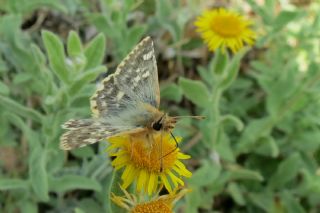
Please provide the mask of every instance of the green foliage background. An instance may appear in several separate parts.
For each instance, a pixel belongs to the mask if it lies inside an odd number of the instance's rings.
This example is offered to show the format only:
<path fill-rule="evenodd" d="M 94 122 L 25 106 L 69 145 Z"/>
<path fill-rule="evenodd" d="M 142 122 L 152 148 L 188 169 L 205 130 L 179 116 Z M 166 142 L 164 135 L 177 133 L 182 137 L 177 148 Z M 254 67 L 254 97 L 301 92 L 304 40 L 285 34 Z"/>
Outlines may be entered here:
<path fill-rule="evenodd" d="M 106 142 L 72 151 L 68 154 L 58 149 L 59 138 L 62 133 L 60 125 L 69 118 L 84 118 L 90 116 L 89 98 L 95 89 L 95 83 L 107 73 L 112 73 L 115 67 L 140 39 L 147 35 L 153 36 L 156 48 L 161 86 L 162 108 L 173 115 L 204 114 L 207 118 L 203 121 L 181 120 L 174 133 L 183 136 L 182 150 L 193 157 L 188 162 L 188 167 L 193 173 L 193 177 L 187 180 L 187 186 L 193 190 L 176 205 L 177 212 L 286 212 L 291 213 L 320 212 L 320 72 L 319 68 L 320 50 L 320 3 L 316 1 L 286 1 L 266 0 L 259 4 L 253 0 L 242 2 L 236 1 L 220 4 L 211 1 L 189 0 L 185 1 L 87 0 L 1 0 L 0 5 L 0 88 L 0 212 L 109 212 L 109 192 L 112 170 L 109 159 L 105 152 Z M 223 6 L 245 13 L 254 20 L 258 38 L 255 47 L 243 50 L 235 55 L 208 52 L 205 46 L 194 31 L 193 19 L 209 6 Z"/>

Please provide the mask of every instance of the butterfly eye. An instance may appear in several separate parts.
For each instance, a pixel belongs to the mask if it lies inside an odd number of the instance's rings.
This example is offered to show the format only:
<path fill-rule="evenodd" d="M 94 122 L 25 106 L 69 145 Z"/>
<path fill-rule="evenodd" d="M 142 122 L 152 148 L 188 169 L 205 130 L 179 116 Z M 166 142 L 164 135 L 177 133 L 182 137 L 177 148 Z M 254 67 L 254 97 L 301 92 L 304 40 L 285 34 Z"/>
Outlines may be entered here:
<path fill-rule="evenodd" d="M 157 131 L 158 131 L 162 128 L 162 124 L 160 119 L 159 121 L 158 121 L 154 123 L 153 122 L 152 128 Z"/>

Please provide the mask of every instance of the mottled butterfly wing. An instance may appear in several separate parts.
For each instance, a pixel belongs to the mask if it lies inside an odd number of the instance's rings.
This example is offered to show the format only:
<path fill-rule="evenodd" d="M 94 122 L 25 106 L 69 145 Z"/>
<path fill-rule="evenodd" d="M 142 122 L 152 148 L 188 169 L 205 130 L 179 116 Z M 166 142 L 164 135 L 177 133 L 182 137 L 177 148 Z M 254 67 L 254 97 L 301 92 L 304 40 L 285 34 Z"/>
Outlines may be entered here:
<path fill-rule="evenodd" d="M 64 150 L 68 150 L 94 143 L 99 141 L 106 137 L 111 133 L 116 134 L 115 130 L 111 129 L 110 125 L 106 125 L 101 123 L 100 121 L 91 119 L 78 119 L 80 120 L 71 119 L 64 124 L 63 123 L 62 128 L 70 130 L 65 133 L 62 136 L 60 140 L 60 148 Z"/>
<path fill-rule="evenodd" d="M 142 128 L 133 128 L 130 126 L 120 126 L 122 127 L 113 126 L 109 123 L 105 121 L 96 119 L 71 119 L 65 123 L 62 127 L 69 130 L 61 136 L 60 148 L 64 150 L 70 150 L 76 148 L 81 147 L 98 142 L 106 138 L 125 132 L 130 133 L 130 132 L 134 133 L 145 130 Z"/>
<path fill-rule="evenodd" d="M 64 134 L 61 139 L 60 147 L 66 150 L 94 143 L 115 135 L 125 133 L 144 131 L 146 126 L 154 118 L 153 109 L 158 109 L 160 100 L 158 77 L 156 62 L 154 52 L 153 43 L 150 37 L 147 37 L 138 44 L 118 66 L 115 73 L 104 79 L 94 95 L 91 98 L 90 103 L 94 118 L 93 119 L 71 120 L 65 123 L 62 128 L 70 130 Z"/>
<path fill-rule="evenodd" d="M 150 37 L 146 37 L 136 46 L 118 66 L 115 73 L 104 79 L 94 95 L 91 98 L 91 108 L 95 117 L 100 117 L 117 116 L 123 113 L 128 114 L 128 110 L 136 112 L 139 111 L 144 111 L 144 108 L 136 109 L 141 103 L 145 103 L 157 108 L 159 107 L 160 98 L 159 91 L 158 77 L 156 61 L 154 52 L 153 43 Z"/>

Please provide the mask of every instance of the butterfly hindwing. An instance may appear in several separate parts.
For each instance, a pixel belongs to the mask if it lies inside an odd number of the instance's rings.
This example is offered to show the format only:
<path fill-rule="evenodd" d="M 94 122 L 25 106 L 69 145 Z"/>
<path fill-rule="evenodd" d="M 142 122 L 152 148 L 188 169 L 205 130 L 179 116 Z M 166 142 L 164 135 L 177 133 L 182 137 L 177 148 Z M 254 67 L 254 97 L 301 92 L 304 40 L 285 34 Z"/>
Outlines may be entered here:
<path fill-rule="evenodd" d="M 70 130 L 62 135 L 60 144 L 60 148 L 64 150 L 70 150 L 76 148 L 81 147 L 98 142 L 107 138 L 121 133 L 125 134 L 127 132 L 137 132 L 145 130 L 139 127 L 125 126 L 112 126 L 111 124 L 101 120 L 93 119 L 80 119 L 76 120 L 72 119 L 63 124 L 63 128 Z"/>

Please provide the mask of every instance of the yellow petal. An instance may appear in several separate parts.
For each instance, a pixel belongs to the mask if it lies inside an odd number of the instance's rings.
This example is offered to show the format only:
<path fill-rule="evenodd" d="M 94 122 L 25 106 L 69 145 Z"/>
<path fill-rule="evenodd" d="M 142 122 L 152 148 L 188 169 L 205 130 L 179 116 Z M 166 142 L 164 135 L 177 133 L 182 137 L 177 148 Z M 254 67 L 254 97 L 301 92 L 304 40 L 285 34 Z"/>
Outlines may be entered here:
<path fill-rule="evenodd" d="M 142 191 L 142 190 L 147 182 L 147 177 L 148 175 L 146 171 L 144 170 L 140 170 L 138 179 L 137 184 L 137 189 L 138 191 Z"/>
<path fill-rule="evenodd" d="M 135 169 L 134 168 L 130 174 L 129 172 L 126 178 L 127 179 L 122 179 L 123 181 L 122 187 L 125 189 L 133 182 L 136 177 L 136 175 L 137 175 L 139 171 Z"/>
<path fill-rule="evenodd" d="M 150 173 L 149 181 L 148 186 L 148 194 L 151 195 L 152 193 L 153 191 L 154 193 L 154 189 L 157 184 L 156 182 L 158 178 L 157 178 L 158 176 L 156 174 L 152 173 Z"/>
<path fill-rule="evenodd" d="M 172 188 L 169 182 L 168 181 L 168 180 L 165 174 L 161 174 L 160 176 L 162 181 L 163 182 L 165 187 L 168 191 L 170 194 L 172 192 Z"/>

